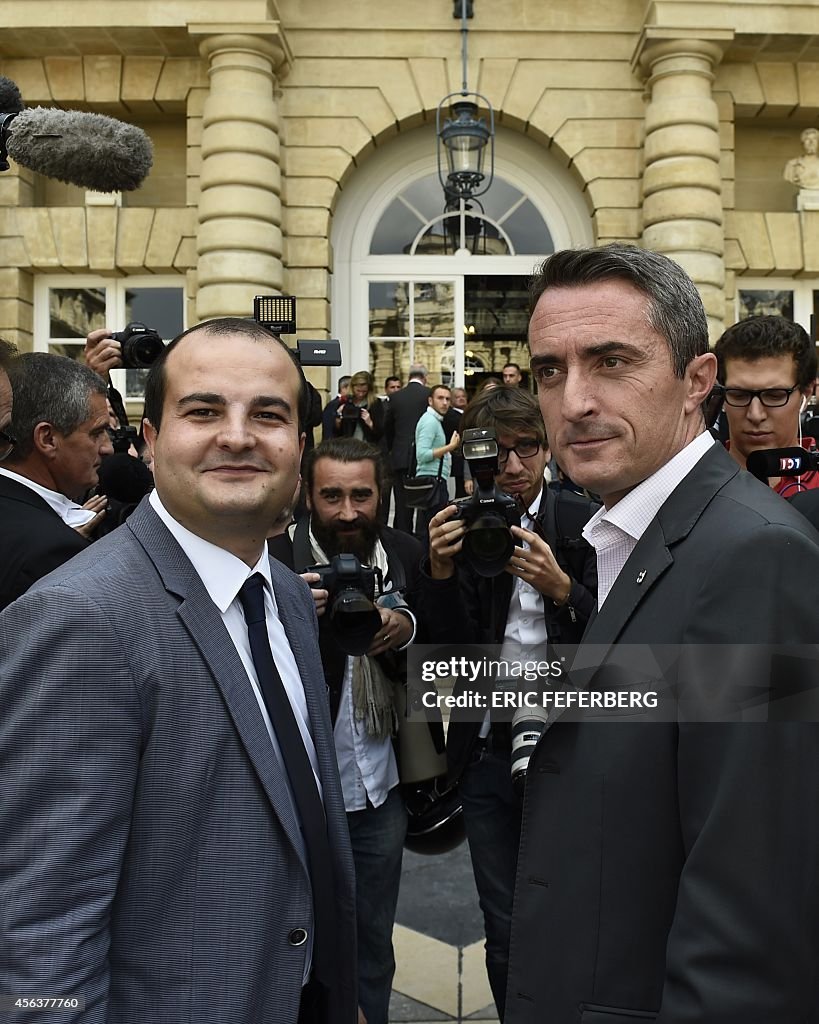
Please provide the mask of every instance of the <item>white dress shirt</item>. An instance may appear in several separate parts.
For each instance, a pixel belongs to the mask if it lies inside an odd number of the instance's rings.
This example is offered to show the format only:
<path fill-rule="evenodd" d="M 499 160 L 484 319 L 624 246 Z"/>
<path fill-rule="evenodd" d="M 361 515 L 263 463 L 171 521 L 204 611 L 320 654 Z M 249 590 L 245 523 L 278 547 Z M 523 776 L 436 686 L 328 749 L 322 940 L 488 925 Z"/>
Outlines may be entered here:
<path fill-rule="evenodd" d="M 662 467 L 628 493 L 609 509 L 601 507 L 583 528 L 583 537 L 595 548 L 597 559 L 598 591 L 597 607 L 601 608 L 615 581 L 638 542 L 666 500 L 715 442 L 711 434 L 705 430 Z"/>
<path fill-rule="evenodd" d="M 530 584 L 516 575 L 508 611 L 500 660 L 511 663 L 532 657 L 549 639 L 545 620 L 543 595 Z M 521 516 L 521 526 L 534 533 L 534 521 L 538 513 L 542 495 L 542 491 L 531 508 Z M 490 712 L 486 713 L 479 731 L 479 738 L 486 738 L 491 728 Z M 516 541 L 516 545 L 528 550 L 530 546 L 526 541 Z"/>
<path fill-rule="evenodd" d="M 153 490 L 148 500 L 185 553 L 217 608 L 245 669 L 268 733 L 281 763 L 281 753 L 258 680 L 252 656 L 244 613 L 238 597 L 240 588 L 250 576 L 259 572 L 265 580 L 264 593 L 266 623 L 271 650 L 289 700 L 321 794 L 317 757 L 309 727 L 309 717 L 303 685 L 294 657 L 279 617 L 273 592 L 269 557 L 265 546 L 257 563 L 252 568 L 232 553 L 207 541 L 188 530 L 172 517 L 161 502 L 158 492 Z"/>
<path fill-rule="evenodd" d="M 47 488 L 35 482 L 4 467 L 0 467 L 0 474 L 14 481 L 27 487 L 39 496 L 56 512 L 67 526 L 72 527 L 82 526 L 94 519 L 96 513 L 84 508 L 62 494 Z"/>
<path fill-rule="evenodd" d="M 400 781 L 391 736 L 381 739 L 368 735 L 364 721 L 356 718 L 352 689 L 353 658 L 347 657 L 338 712 L 334 727 L 334 740 L 346 812 L 366 810 L 368 798 L 373 807 L 379 807 L 385 802 L 389 793 Z"/>

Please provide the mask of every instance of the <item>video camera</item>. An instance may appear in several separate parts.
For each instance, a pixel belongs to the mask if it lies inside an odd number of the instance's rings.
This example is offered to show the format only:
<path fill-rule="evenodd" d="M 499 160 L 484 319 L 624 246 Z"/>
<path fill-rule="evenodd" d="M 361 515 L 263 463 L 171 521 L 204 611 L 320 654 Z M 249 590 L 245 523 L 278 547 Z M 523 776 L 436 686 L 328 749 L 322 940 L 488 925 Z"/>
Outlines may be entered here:
<path fill-rule="evenodd" d="M 819 452 L 810 451 L 796 446 L 787 448 L 758 450 L 749 454 L 746 461 L 748 471 L 765 484 L 770 477 L 793 477 L 813 471 L 819 470 Z"/>
<path fill-rule="evenodd" d="M 292 296 L 268 296 L 256 295 L 254 299 L 254 320 L 273 334 L 279 335 L 296 334 L 296 298 Z M 338 366 L 342 365 L 340 341 L 333 339 L 322 341 L 298 340 L 294 353 L 302 366 Z"/>
<path fill-rule="evenodd" d="M 517 544 L 510 527 L 520 525 L 520 513 L 515 499 L 500 490 L 495 481 L 499 472 L 498 447 L 495 431 L 490 428 L 473 428 L 464 430 L 461 441 L 461 454 L 468 464 L 474 483 L 473 495 L 453 502 L 459 511 L 454 518 L 462 520 L 466 526 L 461 555 L 481 577 L 491 577 L 501 574 Z"/>
<path fill-rule="evenodd" d="M 326 589 L 328 593 L 327 617 L 332 635 L 340 650 L 349 655 L 358 656 L 365 654 L 371 645 L 381 625 L 381 618 L 374 601 L 383 591 L 382 570 L 362 565 L 354 554 L 340 554 L 333 557 L 329 565 L 311 565 L 304 571 L 319 574 L 320 580 L 310 585 L 312 589 Z"/>

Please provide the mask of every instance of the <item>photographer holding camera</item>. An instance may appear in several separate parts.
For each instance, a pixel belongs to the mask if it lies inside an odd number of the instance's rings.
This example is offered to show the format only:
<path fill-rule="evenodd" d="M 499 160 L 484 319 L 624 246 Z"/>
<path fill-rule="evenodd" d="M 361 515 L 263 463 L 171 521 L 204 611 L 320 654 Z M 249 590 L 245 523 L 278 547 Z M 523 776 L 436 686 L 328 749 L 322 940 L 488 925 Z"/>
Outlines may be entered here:
<path fill-rule="evenodd" d="M 360 371 L 351 376 L 349 392 L 340 402 L 335 415 L 335 432 L 338 437 L 352 438 L 378 444 L 384 434 L 385 404 L 376 396 L 372 375 L 367 371 Z"/>
<path fill-rule="evenodd" d="M 359 968 L 358 972 L 359 1004 L 370 1024 L 386 1024 L 395 965 L 391 938 L 396 909 L 407 820 L 393 741 L 396 730 L 395 689 L 406 684 L 406 656 L 401 652 L 415 639 L 416 619 L 409 606 L 414 606 L 422 548 L 412 536 L 382 525 L 379 520 L 380 499 L 386 482 L 382 453 L 372 445 L 356 439 L 334 439 L 320 443 L 306 459 L 303 470 L 305 499 L 310 515 L 299 520 L 287 533 L 268 540 L 270 554 L 297 571 L 313 586 L 320 627 L 320 652 L 329 696 L 337 758 L 355 862 Z M 385 588 L 379 598 L 373 577 L 381 576 Z"/>
<path fill-rule="evenodd" d="M 422 565 L 421 598 L 436 642 L 504 645 L 504 652 L 554 643 L 578 643 L 594 606 L 597 582 L 594 550 L 581 537 L 582 528 L 598 506 L 580 495 L 548 488 L 543 479 L 550 452 L 537 400 L 524 388 L 504 386 L 484 391 L 472 401 L 463 416 L 463 451 L 476 482 L 473 496 L 440 511 L 431 519 L 429 556 Z M 521 803 L 510 778 L 511 733 L 508 721 L 476 721 L 454 708 L 447 736 L 447 759 L 450 778 L 459 782 L 468 842 L 485 925 L 487 971 L 499 1016 L 503 1020 L 512 908 L 521 820 Z"/>

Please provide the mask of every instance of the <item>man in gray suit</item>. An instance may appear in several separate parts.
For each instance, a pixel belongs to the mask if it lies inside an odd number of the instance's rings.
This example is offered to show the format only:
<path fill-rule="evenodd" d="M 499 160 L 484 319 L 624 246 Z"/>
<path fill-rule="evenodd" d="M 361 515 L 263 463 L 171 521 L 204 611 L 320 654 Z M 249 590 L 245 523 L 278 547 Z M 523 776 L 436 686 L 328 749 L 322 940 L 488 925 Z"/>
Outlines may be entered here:
<path fill-rule="evenodd" d="M 819 950 L 819 731 L 814 707 L 802 722 L 796 700 L 816 687 L 817 667 L 815 593 L 819 570 L 819 535 L 787 503 L 742 470 L 706 431 L 702 408 L 717 373 L 702 303 L 690 278 L 670 259 L 632 246 L 614 245 L 595 250 L 561 251 L 546 261 L 534 279 L 529 337 L 540 406 L 553 452 L 570 479 L 600 494 L 604 503 L 583 531 L 597 552 L 598 603 L 572 667 L 572 683 L 601 697 L 632 698 L 642 679 L 647 690 L 667 687 L 685 701 L 657 722 L 639 711 L 570 716 L 551 710 L 528 767 L 512 927 L 505 1024 L 631 1024 L 635 1021 L 791 1024 L 816 1020 Z M 525 581 L 533 569 L 523 557 L 515 571 Z"/>
<path fill-rule="evenodd" d="M 156 488 L 125 525 L 39 582 L 0 617 L 0 835 L 0 994 L 78 1000 L 59 1020 L 96 1024 L 207 1022 L 352 1024 L 356 1019 L 353 867 L 334 753 L 312 598 L 303 582 L 268 557 L 264 541 L 272 521 L 292 496 L 298 474 L 307 399 L 303 375 L 284 345 L 250 320 L 212 320 L 180 336 L 153 365 L 146 390 L 146 436 L 153 456 Z"/>

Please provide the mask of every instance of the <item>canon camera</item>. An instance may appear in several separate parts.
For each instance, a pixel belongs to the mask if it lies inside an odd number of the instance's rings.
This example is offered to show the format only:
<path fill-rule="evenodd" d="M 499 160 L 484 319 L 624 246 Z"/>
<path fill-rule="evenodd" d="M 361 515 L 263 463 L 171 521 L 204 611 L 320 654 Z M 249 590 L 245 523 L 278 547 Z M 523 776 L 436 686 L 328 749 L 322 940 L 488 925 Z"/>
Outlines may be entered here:
<path fill-rule="evenodd" d="M 461 442 L 461 453 L 468 464 L 474 482 L 473 495 L 454 502 L 458 510 L 456 517 L 464 522 L 466 529 L 460 554 L 480 576 L 491 577 L 501 574 L 513 553 L 516 541 L 510 530 L 510 526 L 520 526 L 520 514 L 515 499 L 498 488 L 496 480 L 499 471 L 498 446 L 495 431 L 490 428 L 474 428 L 463 431 Z"/>

